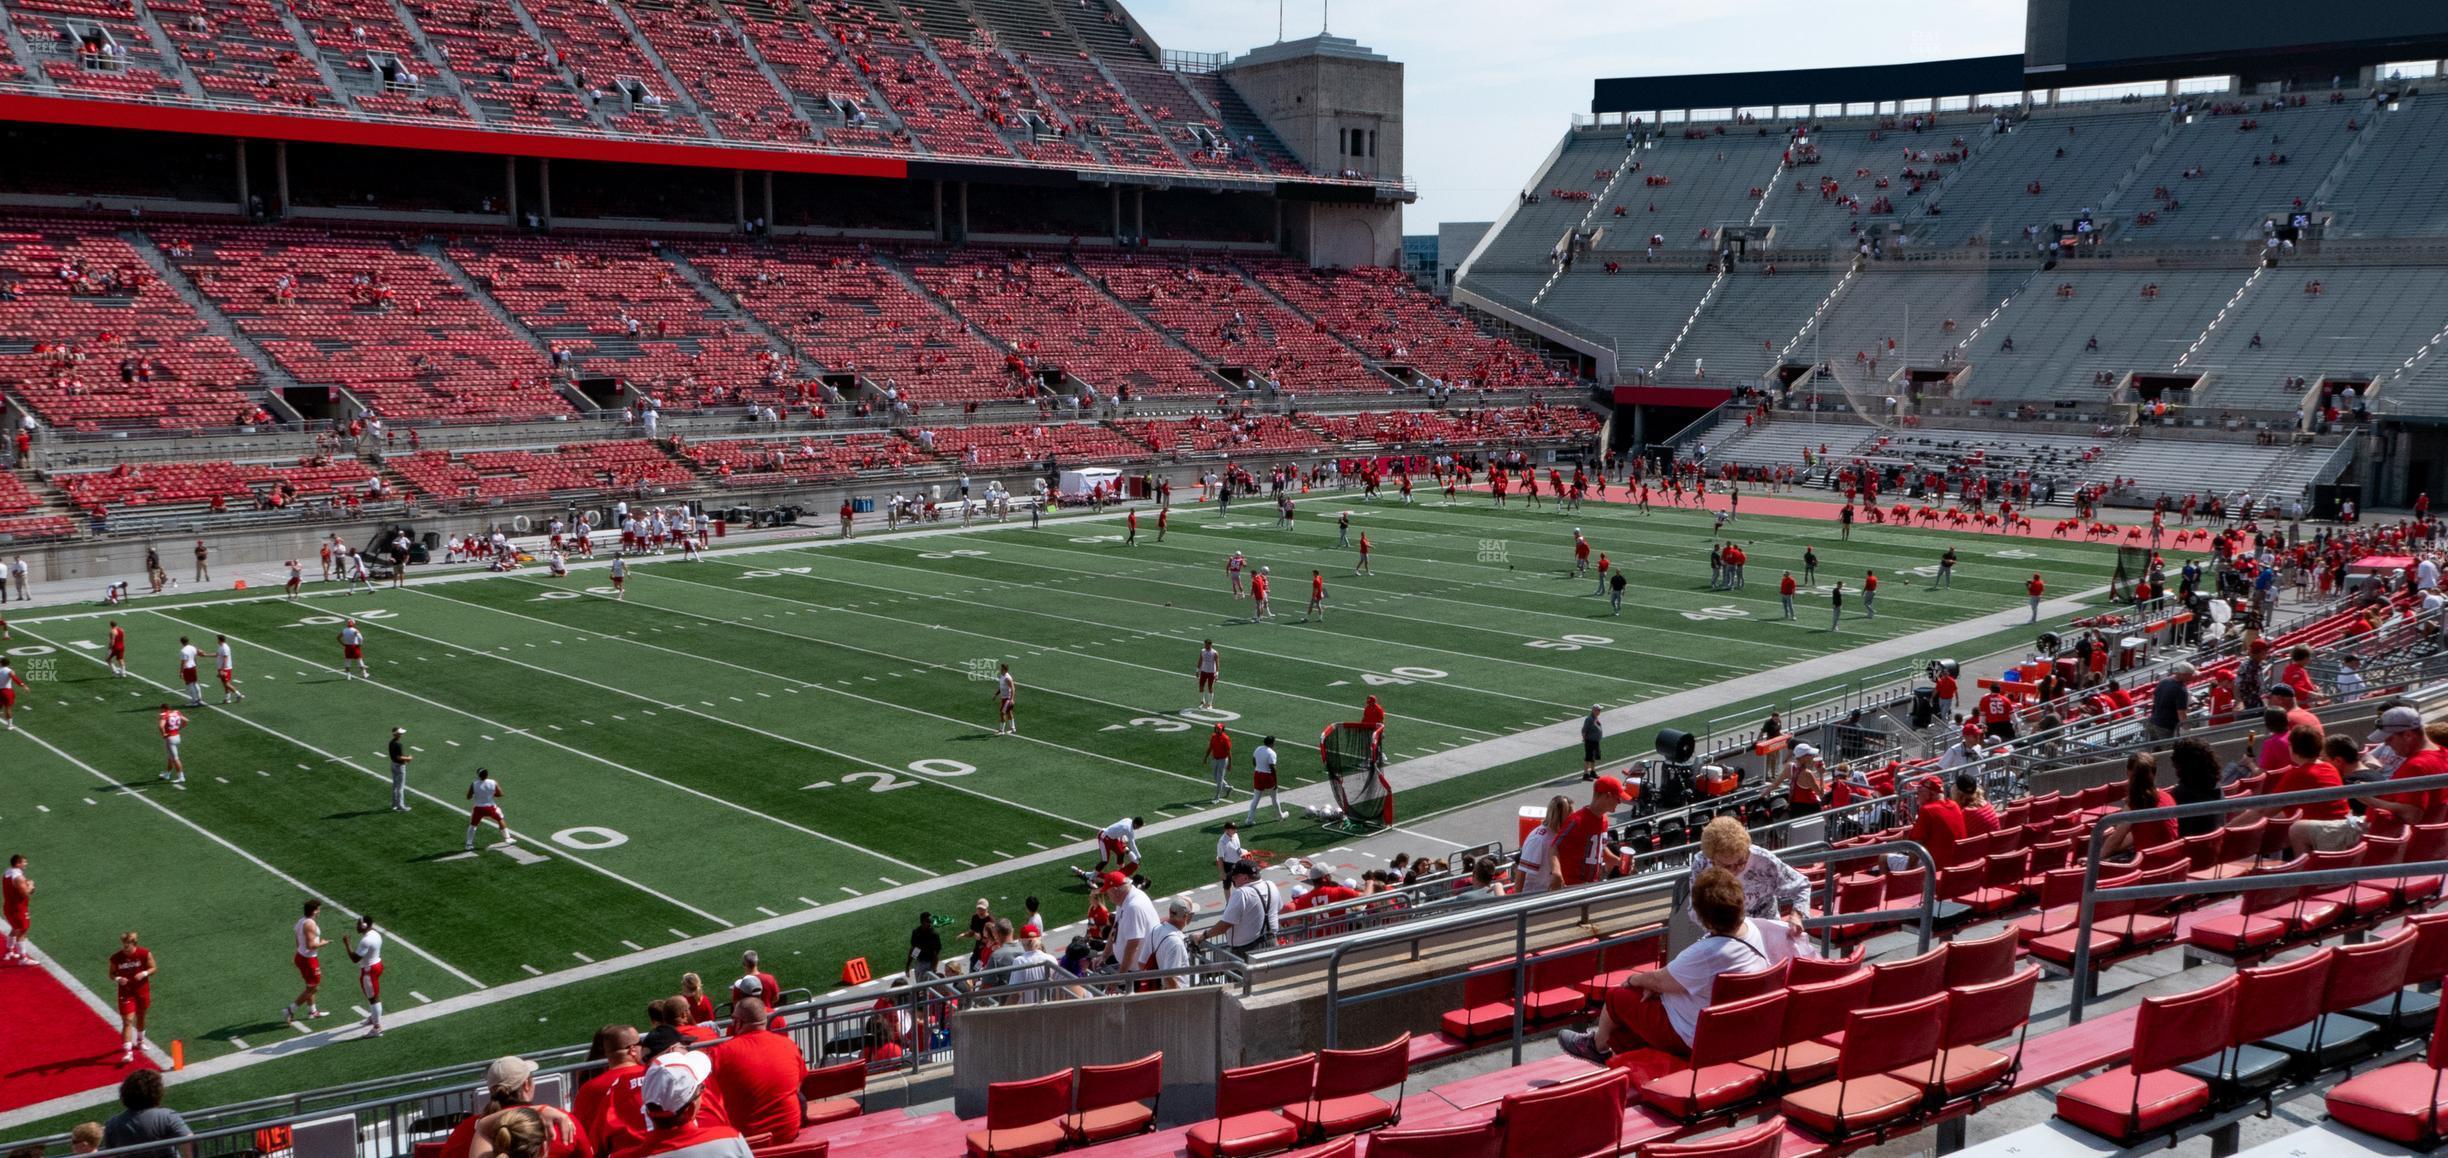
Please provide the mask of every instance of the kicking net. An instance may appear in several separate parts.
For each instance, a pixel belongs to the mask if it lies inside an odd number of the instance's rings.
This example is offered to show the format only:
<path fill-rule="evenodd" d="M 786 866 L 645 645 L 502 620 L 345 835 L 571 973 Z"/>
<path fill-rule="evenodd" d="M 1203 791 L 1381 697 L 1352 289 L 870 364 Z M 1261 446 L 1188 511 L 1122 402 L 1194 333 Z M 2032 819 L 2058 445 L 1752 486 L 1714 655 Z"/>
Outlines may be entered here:
<path fill-rule="evenodd" d="M 1382 725 L 1345 722 L 1327 726 L 1321 735 L 1319 751 L 1343 817 L 1356 822 L 1390 827 L 1394 819 L 1393 791 L 1382 770 Z"/>
<path fill-rule="evenodd" d="M 2110 598 L 2113 602 L 2126 603 L 2133 601 L 2135 584 L 2148 577 L 2151 551 L 2144 547 L 2120 546 L 2117 552 L 2115 572 L 2112 577 Z"/>

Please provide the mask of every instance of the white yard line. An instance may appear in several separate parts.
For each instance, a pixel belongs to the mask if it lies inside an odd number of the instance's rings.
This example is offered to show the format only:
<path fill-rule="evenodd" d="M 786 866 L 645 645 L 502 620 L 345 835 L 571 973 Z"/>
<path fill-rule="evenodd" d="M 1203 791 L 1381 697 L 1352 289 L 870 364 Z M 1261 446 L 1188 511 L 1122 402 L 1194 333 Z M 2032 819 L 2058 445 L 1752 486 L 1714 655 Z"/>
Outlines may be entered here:
<path fill-rule="evenodd" d="M 730 928 L 734 923 L 576 855 L 565 847 L 555 845 L 553 854 L 718 925 Z M 231 720 L 269 735 L 386 784 L 390 782 L 387 772 L 363 766 L 351 758 L 339 755 L 245 716 L 234 713 L 223 713 L 218 718 Z M 410 792 L 447 810 L 455 810 L 459 805 L 412 786 Z M 136 678 L 159 689 L 168 695 L 177 695 L 170 685 L 136 673 Z M 106 660 L 83 653 L 81 649 L 65 648 L 70 652 L 82 655 L 93 663 L 106 665 Z M 29 630 L 27 637 L 58 646 L 56 642 Z"/>
<path fill-rule="evenodd" d="M 359 914 L 334 900 L 326 893 L 311 886 L 143 793 L 130 791 L 125 793 L 270 874 L 307 896 L 325 898 L 325 904 L 345 916 L 355 919 Z M 9 734 L 19 735 L 114 788 L 120 787 L 120 782 L 25 728 L 20 728 Z M 471 975 L 413 944 L 395 930 L 385 929 L 389 941 L 428 961 L 480 991 L 486 986 Z M 109 1012 L 107 1017 L 115 1022 L 116 1012 Z"/>
<path fill-rule="evenodd" d="M 606 758 L 578 747 L 528 732 L 522 734 L 528 739 L 723 807 L 747 814 L 780 826 L 920 873 L 934 875 L 931 870 L 849 842 L 668 779 Z M 439 710 L 450 712 L 504 732 L 516 731 L 508 725 L 453 705 L 440 702 L 385 681 L 368 681 L 370 686 L 389 693 L 400 695 Z M 331 674 L 339 671 L 270 646 L 231 635 L 233 641 Z M 155 611 L 154 616 L 176 623 L 187 623 Z M 196 631 L 207 630 L 196 624 L 185 624 Z M 368 623 L 382 628 L 390 625 L 369 620 Z"/>

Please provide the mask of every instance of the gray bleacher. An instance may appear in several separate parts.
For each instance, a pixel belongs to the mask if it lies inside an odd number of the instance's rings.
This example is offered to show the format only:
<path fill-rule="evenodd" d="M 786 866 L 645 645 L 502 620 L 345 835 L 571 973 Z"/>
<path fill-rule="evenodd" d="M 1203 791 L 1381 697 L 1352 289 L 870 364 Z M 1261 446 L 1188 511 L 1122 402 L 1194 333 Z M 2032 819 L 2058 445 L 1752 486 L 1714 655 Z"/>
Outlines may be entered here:
<path fill-rule="evenodd" d="M 1607 334 L 1615 340 L 1620 367 L 1625 374 L 1646 370 L 1662 357 L 1711 282 L 1711 275 L 1694 271 L 1657 272 L 1628 266 L 1623 274 L 1608 275 L 1595 263 L 1583 262 L 1557 281 L 1540 304 L 1540 312 Z"/>
<path fill-rule="evenodd" d="M 2121 495 L 2146 504 L 2161 495 L 2214 494 L 2231 499 L 2248 492 L 2261 498 L 2298 496 L 2330 453 L 2330 447 L 2146 438 L 2121 440 L 2088 471 L 2085 481 L 2130 480 Z"/>
<path fill-rule="evenodd" d="M 1781 352 L 1836 282 L 1825 273 L 1764 275 L 1761 264 L 1739 264 L 1658 374 L 1658 381 L 1692 381 L 1696 370 L 1705 368 L 1708 380 L 1753 381 L 1773 370 L 1782 361 Z"/>
<path fill-rule="evenodd" d="M 1880 358 L 1879 374 L 1890 376 L 1907 366 L 1938 366 L 1945 350 L 1972 333 L 1978 323 L 2033 275 L 2030 262 L 1968 268 L 1918 268 L 1890 263 L 1871 263 L 1830 307 L 1820 322 L 1820 332 L 1796 350 L 1796 360 L 1807 361 L 1813 349 L 1841 375 L 1851 375 L 1865 353 Z M 1897 343 L 1891 352 L 1886 345 L 1891 338 Z"/>
<path fill-rule="evenodd" d="M 1769 185 L 1779 172 L 1785 146 L 1785 134 L 1774 126 L 1727 126 L 1725 135 L 1692 140 L 1681 139 L 1679 126 L 1667 126 L 1661 139 L 1640 152 L 1641 171 L 1627 174 L 1593 223 L 1607 230 L 1599 246 L 1621 260 L 1623 253 L 1640 254 L 1652 234 L 1662 235 L 1667 248 L 1685 250 L 1713 248 L 1711 241 L 1700 239 L 1699 229 L 1747 222 L 1755 207 L 1748 190 Z M 1668 186 L 1651 188 L 1643 181 L 1654 175 L 1670 179 Z M 1626 206 L 1626 217 L 1612 216 L 1613 204 Z"/>
<path fill-rule="evenodd" d="M 2185 367 L 2214 374 L 2194 403 L 2203 406 L 2291 409 L 2300 403 L 2300 393 L 2284 385 L 2288 376 L 2303 376 L 2315 388 L 2323 376 L 2376 377 L 2395 367 L 2448 318 L 2448 269 L 2416 267 L 2326 268 L 2293 263 L 2267 270 Z M 2316 296 L 2303 292 L 2306 282 L 2320 280 L 2324 292 Z M 2259 350 L 2250 345 L 2256 332 L 2263 341 Z"/>
<path fill-rule="evenodd" d="M 2036 116 L 2002 137 L 1990 135 L 1985 123 L 1960 130 L 1973 143 L 1974 155 L 1947 182 L 1936 198 L 1941 215 L 1916 217 L 1918 238 L 1925 244 L 1954 247 L 1982 234 L 2001 244 L 2019 239 L 2024 227 L 2071 219 L 2079 208 L 2094 208 L 2146 151 L 2166 121 L 2166 109 L 2138 104 L 2115 112 Z M 2032 195 L 2026 188 L 2033 179 L 2041 182 L 2042 194 Z"/>
<path fill-rule="evenodd" d="M 1821 415 L 1816 422 L 1808 413 L 1779 413 L 1774 421 L 1745 430 L 1738 414 L 1718 424 L 1702 439 L 1710 448 L 1708 461 L 1713 464 L 1731 463 L 1758 467 L 1801 466 L 1805 449 L 1816 455 L 1824 447 L 1838 462 L 1851 458 L 1879 429 L 1854 420 Z"/>
<path fill-rule="evenodd" d="M 2140 171 L 2115 213 L 2129 231 L 2123 237 L 2135 241 L 2260 237 L 2260 222 L 2285 210 L 2296 197 L 2307 202 L 2352 143 L 2354 135 L 2344 127 L 2367 108 L 2362 102 L 2328 104 L 2326 94 L 2316 94 L 2311 106 L 2260 113 L 2212 116 L 2201 113 L 2176 128 L 2166 148 Z M 2163 187 L 2181 207 L 2160 213 L 2154 225 L 2134 226 L 2135 214 L 2161 206 L 2152 193 Z M 2288 157 L 2283 166 L 2265 163 L 2272 152 Z M 2198 166 L 2204 176 L 2187 180 L 2180 174 Z M 2258 123 L 2253 131 L 2239 131 L 2247 120 Z"/>
<path fill-rule="evenodd" d="M 1933 154 L 1945 152 L 1954 132 L 1852 129 L 1812 134 L 1811 141 L 1819 149 L 1819 163 L 1795 167 L 1775 186 L 1760 214 L 1761 223 L 1776 225 L 1775 248 L 1787 251 L 1852 243 L 1856 224 L 1866 231 L 1886 222 L 1911 222 L 1919 208 L 1940 186 L 1930 181 L 1918 197 L 1909 192 L 1911 185 L 1900 174 L 1907 168 L 1925 170 L 1934 166 L 1905 161 L 1905 149 L 1927 150 Z M 1822 177 L 1836 180 L 1842 193 L 1860 198 L 1864 211 L 1858 215 L 1831 198 L 1823 199 L 1818 190 Z M 1892 215 L 1868 213 L 1868 206 L 1883 196 L 1895 206 Z M 1889 189 L 1876 189 L 1876 180 L 1883 177 L 1890 181 Z"/>
<path fill-rule="evenodd" d="M 1541 199 L 1538 203 L 1514 206 L 1511 216 L 1480 257 L 1477 268 L 1493 270 L 1546 269 L 1557 243 L 1587 215 L 1595 202 L 1552 197 L 1553 190 L 1598 192 L 1607 183 L 1594 174 L 1621 163 L 1627 153 L 1620 133 L 1585 131 L 1572 134 L 1555 162 L 1538 176 L 1531 188 Z"/>
<path fill-rule="evenodd" d="M 2404 98 L 2396 110 L 2366 111 L 2377 139 L 2348 168 L 2324 204 L 2337 213 L 2337 225 L 2331 236 L 2366 237 L 2448 236 L 2448 138 L 2448 94 Z"/>
<path fill-rule="evenodd" d="M 1958 385 L 1957 398 L 1987 400 L 2106 400 L 2108 387 L 2091 385 L 2094 372 L 2170 369 L 2246 274 L 2244 270 L 2084 271 L 2064 267 L 2038 277 L 1961 355 L 1971 369 Z M 2142 297 L 2143 287 L 2155 283 L 2161 288 L 2157 298 Z M 2061 283 L 2075 286 L 2072 298 L 2057 296 Z M 2084 349 L 2092 336 L 2100 340 L 2097 352 Z M 2001 349 L 2009 336 L 2016 344 L 2013 352 Z"/>

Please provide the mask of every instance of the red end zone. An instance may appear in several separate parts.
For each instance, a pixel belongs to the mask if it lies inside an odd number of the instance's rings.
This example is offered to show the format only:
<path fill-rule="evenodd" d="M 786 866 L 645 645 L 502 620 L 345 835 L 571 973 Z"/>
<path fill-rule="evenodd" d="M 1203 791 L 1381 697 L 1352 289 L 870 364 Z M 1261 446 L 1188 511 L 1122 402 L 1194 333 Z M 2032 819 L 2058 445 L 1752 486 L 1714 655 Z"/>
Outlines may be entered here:
<path fill-rule="evenodd" d="M 0 1019 L 0 1112 L 92 1090 L 113 1087 L 135 1068 L 158 1068 L 141 1053 L 131 1065 L 119 1064 L 121 1046 L 116 1024 L 44 966 L 11 963 L 0 967 L 0 1008 L 10 1012 Z"/>

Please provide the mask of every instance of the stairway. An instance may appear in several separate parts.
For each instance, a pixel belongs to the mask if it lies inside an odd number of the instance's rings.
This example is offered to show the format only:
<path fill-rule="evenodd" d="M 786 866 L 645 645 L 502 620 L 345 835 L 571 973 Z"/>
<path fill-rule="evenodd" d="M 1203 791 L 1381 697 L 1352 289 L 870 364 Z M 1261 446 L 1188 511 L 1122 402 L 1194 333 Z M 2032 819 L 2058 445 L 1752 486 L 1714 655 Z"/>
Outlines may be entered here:
<path fill-rule="evenodd" d="M 205 99 L 207 94 L 177 49 L 176 43 L 161 25 L 143 0 L 131 0 L 131 9 L 139 25 L 151 41 L 164 69 L 177 81 L 185 95 L 194 99 Z"/>
<path fill-rule="evenodd" d="M 1260 293 L 1289 314 L 1306 322 L 1319 332 L 1326 334 L 1351 351 L 1390 387 L 1407 388 L 1406 384 L 1378 366 L 1376 358 L 1356 343 L 1340 327 L 1321 326 L 1318 319 L 1302 309 L 1237 263 L 1232 263 L 1231 269 L 1244 283 Z"/>
<path fill-rule="evenodd" d="M 288 4 L 275 4 L 271 5 L 277 17 L 294 42 L 299 53 L 314 65 L 319 77 L 335 100 L 342 102 L 345 108 L 350 99 L 348 93 L 325 54 L 317 50 L 311 35 Z"/>
<path fill-rule="evenodd" d="M 817 377 L 823 370 L 797 344 L 767 325 L 760 317 L 738 305 L 727 292 L 718 286 L 682 254 L 665 246 L 657 254 L 689 283 L 723 320 L 734 323 L 754 334 L 771 349 L 787 352 L 793 359 L 797 374 L 803 379 Z"/>
<path fill-rule="evenodd" d="M 605 0 L 604 5 L 645 60 L 656 69 L 659 77 L 668 87 L 667 92 L 671 102 L 686 110 L 690 117 L 704 128 L 709 137 L 719 140 L 723 138 L 710 113 L 696 98 L 694 94 L 664 60 L 657 49 L 620 4 Z"/>
<path fill-rule="evenodd" d="M 439 82 L 479 124 L 489 123 L 491 118 L 478 100 L 462 83 L 456 68 L 445 62 L 445 58 L 430 38 L 424 33 L 421 23 L 404 0 L 392 0 L 393 11 L 421 57 L 419 74 Z M 528 31 L 533 35 L 531 23 Z"/>
<path fill-rule="evenodd" d="M 511 333 L 528 342 L 549 363 L 551 343 L 509 311 L 477 282 L 467 270 L 449 256 L 438 239 L 427 238 L 418 242 L 416 249 L 456 284 L 466 295 L 500 323 Z"/>
<path fill-rule="evenodd" d="M 278 392 L 303 385 L 245 333 L 173 263 L 148 235 L 138 230 L 123 230 L 118 234 L 147 264 L 154 276 L 181 299 L 205 324 L 207 331 L 223 338 L 257 369 L 261 385 L 269 391 Z"/>
<path fill-rule="evenodd" d="M 914 294 L 926 301 L 988 346 L 1008 354 L 1019 353 L 1010 344 L 970 322 L 952 302 L 938 294 L 896 261 L 879 250 L 868 254 L 875 264 L 899 280 Z"/>

